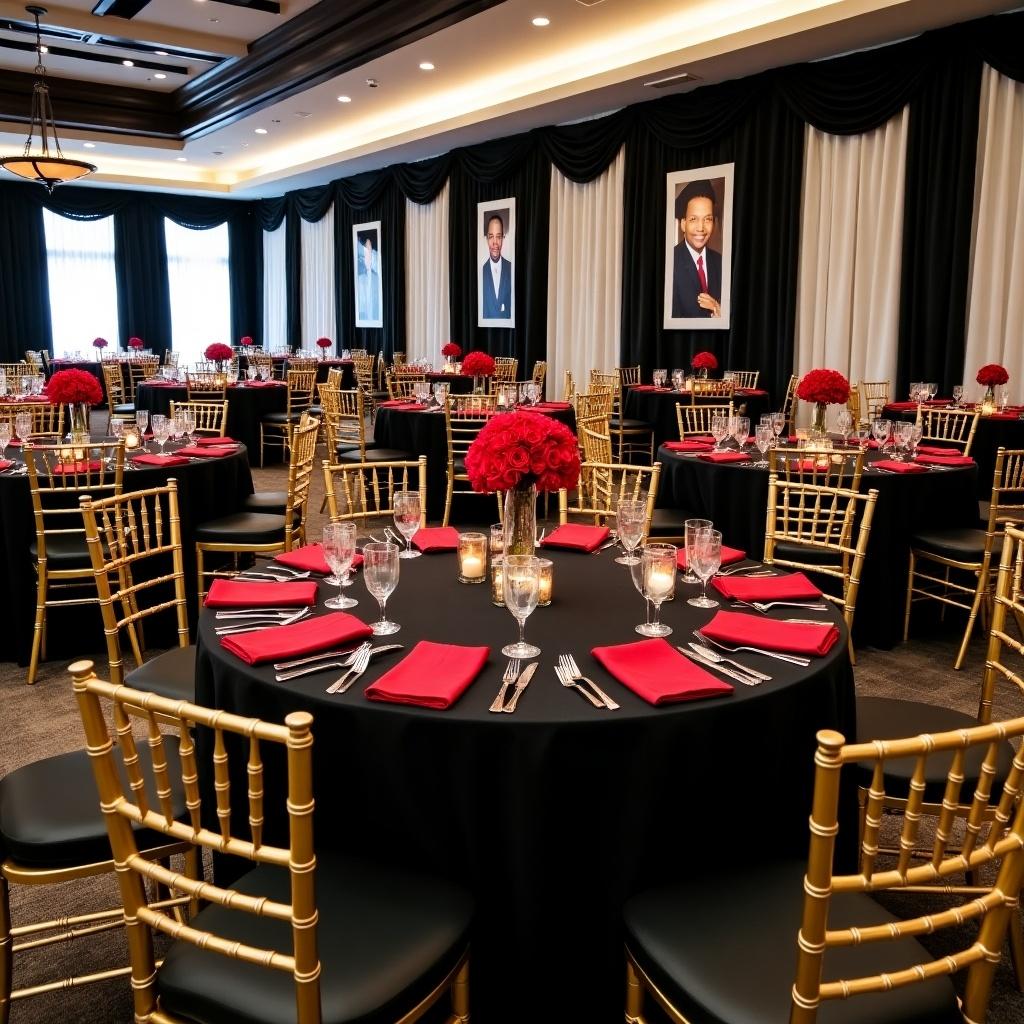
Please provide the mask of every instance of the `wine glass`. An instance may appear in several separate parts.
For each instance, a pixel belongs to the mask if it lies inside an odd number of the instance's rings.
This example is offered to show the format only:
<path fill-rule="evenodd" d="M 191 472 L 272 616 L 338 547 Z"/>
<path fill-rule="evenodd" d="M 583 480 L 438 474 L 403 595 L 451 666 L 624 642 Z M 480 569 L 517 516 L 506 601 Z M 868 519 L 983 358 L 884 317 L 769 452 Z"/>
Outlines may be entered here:
<path fill-rule="evenodd" d="M 663 602 L 673 596 L 674 592 L 677 566 L 676 561 L 676 547 L 667 545 L 645 546 L 641 556 L 644 594 L 654 607 L 653 621 L 645 624 L 642 630 L 638 627 L 638 632 L 648 637 L 664 637 L 672 634 L 672 628 L 660 622 L 660 608 Z"/>
<path fill-rule="evenodd" d="M 394 492 L 393 515 L 396 527 L 405 539 L 407 548 L 401 552 L 399 558 L 410 559 L 420 557 L 421 551 L 411 549 L 411 540 L 420 527 L 421 517 L 421 505 L 419 492 L 410 490 L 398 490 Z"/>
<path fill-rule="evenodd" d="M 750 421 L 749 417 L 741 416 L 733 416 L 730 422 L 730 432 L 737 444 L 740 450 L 742 450 L 748 438 L 750 429 Z"/>
<path fill-rule="evenodd" d="M 899 449 L 901 460 L 908 460 L 910 456 L 910 447 L 913 434 L 914 424 L 910 422 L 901 422 L 895 423 L 894 437 L 895 445 Z"/>
<path fill-rule="evenodd" d="M 247 379 L 251 382 L 256 380 L 259 372 L 257 367 L 250 364 L 247 368 L 246 373 Z"/>
<path fill-rule="evenodd" d="M 641 559 L 633 553 L 643 537 L 646 521 L 646 502 L 641 500 L 623 500 L 618 501 L 616 513 L 616 526 L 618 539 L 626 553 L 615 559 L 616 563 L 624 565 L 634 565 Z"/>
<path fill-rule="evenodd" d="M 938 382 L 931 382 L 927 384 L 928 392 L 928 399 L 933 401 L 938 391 Z"/>
<path fill-rule="evenodd" d="M 664 387 L 667 377 L 667 369 L 655 369 L 653 373 L 653 382 L 656 387 Z"/>
<path fill-rule="evenodd" d="M 146 431 L 149 425 L 149 419 L 150 415 L 148 410 L 137 410 L 135 415 L 140 437 L 140 442 L 144 447 Z"/>
<path fill-rule="evenodd" d="M 952 389 L 952 395 L 955 408 L 960 408 L 962 401 L 964 389 L 962 385 L 955 385 Z"/>
<path fill-rule="evenodd" d="M 10 443 L 11 439 L 11 424 L 7 420 L 0 423 L 0 459 L 5 459 L 6 455 L 6 450 Z"/>
<path fill-rule="evenodd" d="M 773 437 L 773 432 L 770 424 L 761 423 L 756 429 L 755 438 L 756 446 L 761 454 L 761 458 L 755 465 L 762 468 L 768 467 L 768 461 L 766 457 L 766 452 L 770 448 Z"/>
<path fill-rule="evenodd" d="M 439 408 L 443 409 L 446 403 L 448 388 L 447 382 L 438 382 L 433 385 L 434 400 Z"/>
<path fill-rule="evenodd" d="M 15 429 L 18 439 L 24 444 L 31 433 L 33 420 L 31 412 L 20 412 L 16 414 L 14 422 Z"/>
<path fill-rule="evenodd" d="M 850 432 L 852 428 L 852 416 L 847 406 L 841 406 L 835 416 L 835 426 L 842 439 L 844 447 L 847 446 Z"/>
<path fill-rule="evenodd" d="M 356 524 L 352 522 L 327 523 L 323 528 L 322 545 L 325 560 L 332 571 L 332 575 L 328 576 L 324 582 L 339 588 L 338 594 L 324 603 L 326 607 L 337 610 L 355 607 L 359 603 L 354 599 L 343 595 L 340 588 L 346 585 L 355 553 L 356 539 Z"/>
<path fill-rule="evenodd" d="M 710 427 L 710 433 L 715 442 L 714 447 L 715 451 L 721 450 L 722 443 L 729 434 L 729 418 L 722 414 L 716 414 L 711 418 Z"/>
<path fill-rule="evenodd" d="M 778 411 L 771 414 L 772 429 L 775 437 L 775 446 L 778 447 L 779 439 L 786 424 L 786 417 L 783 412 Z"/>
<path fill-rule="evenodd" d="M 1005 414 L 1009 401 L 1009 389 L 1007 385 L 1004 385 L 998 388 L 999 397 L 998 398 L 998 407 L 1000 412 Z"/>
<path fill-rule="evenodd" d="M 390 635 L 400 630 L 400 625 L 387 619 L 386 614 L 386 601 L 397 586 L 399 578 L 399 549 L 397 545 L 389 542 L 369 542 L 364 547 L 364 578 L 368 592 L 377 599 L 381 610 L 381 619 L 371 624 L 373 635 Z"/>
<path fill-rule="evenodd" d="M 187 444 L 190 442 L 190 435 L 196 430 L 196 414 L 194 410 L 186 410 L 183 415 L 183 436 Z"/>
<path fill-rule="evenodd" d="M 502 654 L 508 658 L 536 658 L 541 652 L 540 647 L 524 642 L 525 621 L 536 607 L 539 599 L 540 558 L 528 555 L 506 555 L 503 560 L 503 589 L 505 605 L 519 625 L 519 640 L 502 648 Z"/>
<path fill-rule="evenodd" d="M 891 427 L 890 421 L 883 418 L 875 418 L 871 424 L 871 430 L 880 450 L 882 449 L 888 440 Z"/>
<path fill-rule="evenodd" d="M 685 375 L 683 371 L 679 369 L 673 369 L 671 376 L 671 380 L 676 391 L 683 391 L 683 384 L 685 380 Z"/>
<path fill-rule="evenodd" d="M 699 530 L 712 528 L 713 524 L 711 520 L 699 518 L 685 519 L 684 528 L 684 542 L 686 554 L 687 568 L 683 574 L 682 580 L 686 583 L 699 583 L 699 578 L 690 565 L 690 553 L 691 545 L 695 543 L 696 535 Z"/>
<path fill-rule="evenodd" d="M 702 594 L 698 597 L 690 598 L 687 603 L 692 606 L 706 609 L 718 607 L 718 602 L 707 596 L 707 581 L 717 572 L 721 565 L 721 532 L 711 529 L 698 531 L 695 541 L 692 563 L 694 570 L 702 582 Z M 688 565 L 692 561 L 688 554 Z"/>
<path fill-rule="evenodd" d="M 160 414 L 154 414 L 151 418 L 151 424 L 154 440 L 159 447 L 160 454 L 163 454 L 163 447 L 167 440 L 168 436 L 168 428 L 167 416 Z"/>
<path fill-rule="evenodd" d="M 909 450 L 911 459 L 916 459 L 917 449 L 923 435 L 923 428 L 921 424 L 917 423 L 911 425 L 911 430 L 909 442 Z"/>

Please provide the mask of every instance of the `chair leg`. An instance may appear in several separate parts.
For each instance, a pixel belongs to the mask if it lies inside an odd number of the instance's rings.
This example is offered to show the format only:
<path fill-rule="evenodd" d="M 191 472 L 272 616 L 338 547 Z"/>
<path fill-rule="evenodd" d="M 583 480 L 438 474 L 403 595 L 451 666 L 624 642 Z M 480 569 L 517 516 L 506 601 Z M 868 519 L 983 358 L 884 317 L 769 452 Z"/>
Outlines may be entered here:
<path fill-rule="evenodd" d="M 915 558 L 912 550 L 909 557 L 909 569 L 905 607 L 905 616 L 904 625 L 903 642 L 907 642 L 909 633 L 909 626 L 911 610 L 915 564 Z"/>
<path fill-rule="evenodd" d="M 469 1024 L 470 1018 L 469 991 L 469 963 L 467 959 L 460 968 L 451 986 L 451 995 L 452 1015 L 450 1019 L 450 1024 Z"/>
<path fill-rule="evenodd" d="M 442 524 L 443 528 L 449 526 L 449 520 L 453 496 L 453 487 L 454 481 L 449 473 L 446 490 L 446 495 L 445 506 Z"/>
<path fill-rule="evenodd" d="M 265 444 L 264 433 L 264 429 L 261 422 L 260 429 L 260 467 L 264 467 L 264 448 Z"/>
<path fill-rule="evenodd" d="M 204 588 L 204 564 L 203 551 L 201 546 L 197 545 L 196 553 L 198 606 L 201 610 L 206 594 Z"/>
<path fill-rule="evenodd" d="M 9 885 L 5 877 L 0 873 L 0 1024 L 8 1024 L 10 1014 L 13 964 L 13 940 L 11 934 L 11 923 L 9 897 Z"/>
<path fill-rule="evenodd" d="M 31 655 L 27 678 L 27 683 L 31 685 L 35 682 L 41 656 L 45 656 L 45 632 L 47 587 L 45 566 L 37 566 L 37 603 Z"/>
<path fill-rule="evenodd" d="M 987 588 L 987 579 L 979 579 L 978 585 L 970 611 L 968 621 L 953 670 L 959 670 L 964 662 L 973 631 L 978 612 Z"/>
<path fill-rule="evenodd" d="M 1019 905 L 1011 908 L 1008 929 L 1009 934 L 1011 962 L 1013 966 L 1016 986 L 1018 990 L 1024 992 L 1024 928 L 1022 928 L 1021 913 Z"/>
<path fill-rule="evenodd" d="M 643 1007 L 644 995 L 642 983 L 631 961 L 627 958 L 626 971 L 626 993 L 625 1020 L 626 1024 L 641 1024 Z"/>

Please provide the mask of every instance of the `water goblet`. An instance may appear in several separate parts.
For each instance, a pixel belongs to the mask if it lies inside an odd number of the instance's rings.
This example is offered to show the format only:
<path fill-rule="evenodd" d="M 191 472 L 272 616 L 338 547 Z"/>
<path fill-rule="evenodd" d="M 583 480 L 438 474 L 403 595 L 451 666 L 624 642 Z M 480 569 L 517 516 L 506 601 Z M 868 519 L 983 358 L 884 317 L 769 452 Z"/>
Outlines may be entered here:
<path fill-rule="evenodd" d="M 505 605 L 516 620 L 519 628 L 518 642 L 504 646 L 501 653 L 508 658 L 530 659 L 540 655 L 540 648 L 525 641 L 525 621 L 537 606 L 539 596 L 540 558 L 528 555 L 506 555 L 503 560 L 503 586 Z"/>
<path fill-rule="evenodd" d="M 882 418 L 875 418 L 871 424 L 871 432 L 878 445 L 880 451 L 887 442 L 890 434 L 891 424 L 889 420 Z"/>
<path fill-rule="evenodd" d="M 1009 388 L 1005 385 L 998 388 L 998 407 L 1000 413 L 1005 413 L 1009 402 Z"/>
<path fill-rule="evenodd" d="M 773 435 L 771 425 L 762 423 L 756 428 L 755 439 L 756 446 L 761 454 L 761 459 L 754 464 L 758 467 L 763 468 L 768 467 L 768 461 L 766 457 L 766 452 L 771 446 Z"/>
<path fill-rule="evenodd" d="M 685 378 L 684 370 L 674 369 L 671 375 L 671 380 L 676 391 L 682 391 Z"/>
<path fill-rule="evenodd" d="M 153 414 L 150 421 L 154 440 L 159 446 L 161 455 L 163 451 L 163 446 L 167 439 L 167 416 L 160 414 Z"/>
<path fill-rule="evenodd" d="M 664 637 L 672 634 L 672 628 L 659 621 L 661 605 L 674 594 L 676 571 L 676 547 L 667 545 L 646 545 L 641 554 L 644 595 L 654 607 L 653 620 L 637 630 L 642 635 L 652 637 Z"/>
<path fill-rule="evenodd" d="M 894 437 L 894 442 L 900 453 L 900 460 L 909 460 L 910 456 L 910 449 L 913 432 L 914 424 L 910 422 L 899 422 L 895 424 Z"/>
<path fill-rule="evenodd" d="M 11 439 L 11 424 L 7 420 L 0 423 L 0 459 L 5 459 L 6 455 L 6 450 L 10 443 Z"/>
<path fill-rule="evenodd" d="M 420 557 L 421 551 L 411 549 L 411 540 L 420 527 L 422 511 L 419 492 L 411 490 L 399 490 L 394 493 L 393 508 L 393 516 L 396 527 L 405 539 L 407 548 L 401 552 L 399 557 L 403 559 L 410 559 Z"/>
<path fill-rule="evenodd" d="M 257 379 L 259 371 L 257 366 L 253 365 L 248 365 L 246 372 L 247 379 L 251 382 Z"/>
<path fill-rule="evenodd" d="M 28 438 L 31 433 L 33 420 L 32 414 L 28 412 L 20 412 L 16 414 L 14 422 L 15 430 L 18 438 L 23 444 Z"/>
<path fill-rule="evenodd" d="M 323 528 L 322 545 L 325 560 L 332 571 L 331 575 L 325 578 L 325 583 L 339 588 L 338 595 L 325 601 L 325 606 L 334 610 L 348 609 L 357 606 L 358 602 L 354 599 L 343 595 L 340 588 L 348 584 L 348 577 L 355 554 L 356 538 L 356 524 L 353 522 L 327 523 Z"/>
<path fill-rule="evenodd" d="M 711 435 L 715 442 L 713 450 L 720 451 L 722 443 L 730 433 L 729 424 L 729 418 L 721 414 L 716 414 L 711 420 L 709 429 Z"/>
<path fill-rule="evenodd" d="M 183 415 L 183 427 L 184 425 L 183 436 L 187 444 L 190 442 L 190 435 L 196 430 L 196 414 L 194 410 L 186 410 Z"/>
<path fill-rule="evenodd" d="M 730 433 L 741 451 L 747 440 L 750 430 L 750 421 L 749 417 L 741 416 L 733 416 L 730 421 Z"/>
<path fill-rule="evenodd" d="M 386 618 L 386 601 L 397 586 L 399 579 L 399 549 L 397 545 L 389 542 L 369 542 L 364 547 L 364 579 L 368 592 L 380 603 L 381 619 L 370 624 L 374 635 L 390 635 L 400 630 L 400 625 Z"/>
<path fill-rule="evenodd" d="M 721 565 L 721 532 L 711 529 L 699 531 L 695 539 L 693 563 L 693 567 L 702 584 L 702 594 L 698 597 L 690 598 L 687 603 L 692 606 L 706 609 L 717 607 L 719 603 L 707 596 L 707 581 L 717 572 Z M 688 554 L 688 565 L 690 559 Z"/>
<path fill-rule="evenodd" d="M 771 414 L 771 420 L 773 433 L 775 437 L 775 446 L 777 447 L 779 443 L 779 439 L 786 424 L 786 417 L 783 412 L 778 411 Z"/>
<path fill-rule="evenodd" d="M 711 520 L 699 518 L 694 518 L 685 520 L 684 527 L 684 542 L 686 554 L 687 568 L 683 574 L 682 580 L 686 583 L 699 583 L 699 578 L 690 565 L 690 552 L 691 544 L 695 543 L 696 535 L 699 530 L 712 528 L 713 524 Z"/>
<path fill-rule="evenodd" d="M 633 553 L 643 537 L 646 521 L 646 501 L 622 499 L 618 502 L 616 513 L 616 526 L 618 539 L 624 549 L 625 554 L 615 559 L 616 564 L 633 565 L 640 561 L 639 557 Z"/>
<path fill-rule="evenodd" d="M 840 406 L 835 418 L 835 424 L 837 431 L 842 439 L 844 447 L 848 444 L 848 440 L 853 424 L 852 416 L 847 406 Z"/>
<path fill-rule="evenodd" d="M 916 458 L 918 446 L 923 436 L 923 428 L 921 424 L 917 423 L 911 425 L 911 430 L 909 444 L 910 458 Z"/>
<path fill-rule="evenodd" d="M 145 439 L 145 435 L 149 425 L 150 415 L 148 410 L 137 410 L 135 415 L 136 421 L 140 436 L 140 442 L 144 447 Z"/>
<path fill-rule="evenodd" d="M 434 399 L 439 408 L 444 408 L 446 403 L 448 388 L 447 382 L 440 382 L 433 385 Z"/>
<path fill-rule="evenodd" d="M 653 382 L 655 386 L 664 387 L 667 377 L 667 369 L 655 369 L 653 373 Z"/>
<path fill-rule="evenodd" d="M 927 384 L 928 392 L 928 399 L 933 401 L 938 391 L 938 382 L 931 382 Z"/>

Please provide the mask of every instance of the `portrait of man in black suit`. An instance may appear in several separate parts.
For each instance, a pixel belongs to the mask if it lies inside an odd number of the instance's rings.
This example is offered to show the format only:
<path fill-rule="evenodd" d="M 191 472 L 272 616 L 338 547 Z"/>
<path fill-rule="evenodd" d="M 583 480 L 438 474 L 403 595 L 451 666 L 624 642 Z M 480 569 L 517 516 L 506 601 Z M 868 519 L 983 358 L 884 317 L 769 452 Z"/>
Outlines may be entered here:
<path fill-rule="evenodd" d="M 505 199 L 496 203 L 478 204 L 478 217 L 482 228 L 481 239 L 483 247 L 478 308 L 478 321 L 480 326 L 514 327 L 514 251 L 511 242 L 514 219 L 514 199 Z"/>

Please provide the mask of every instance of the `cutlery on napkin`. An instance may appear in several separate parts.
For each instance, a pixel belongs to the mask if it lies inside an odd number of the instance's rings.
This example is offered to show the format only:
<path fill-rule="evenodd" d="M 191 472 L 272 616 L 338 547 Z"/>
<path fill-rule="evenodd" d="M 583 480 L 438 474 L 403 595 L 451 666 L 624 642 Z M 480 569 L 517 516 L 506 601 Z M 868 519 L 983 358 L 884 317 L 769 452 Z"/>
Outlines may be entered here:
<path fill-rule="evenodd" d="M 316 604 L 318 584 L 314 581 L 274 582 L 235 581 L 230 579 L 214 579 L 206 598 L 204 606 L 214 608 L 244 608 L 309 606 Z"/>
<path fill-rule="evenodd" d="M 489 654 L 489 648 L 485 646 L 469 647 L 421 640 L 406 657 L 367 688 L 364 695 L 372 700 L 405 704 L 443 710 L 455 704 L 484 667 Z"/>
<path fill-rule="evenodd" d="M 592 653 L 605 669 L 621 683 L 650 704 L 657 705 L 732 694 L 733 688 L 683 656 L 664 639 L 658 638 L 619 645 L 593 648 Z"/>

